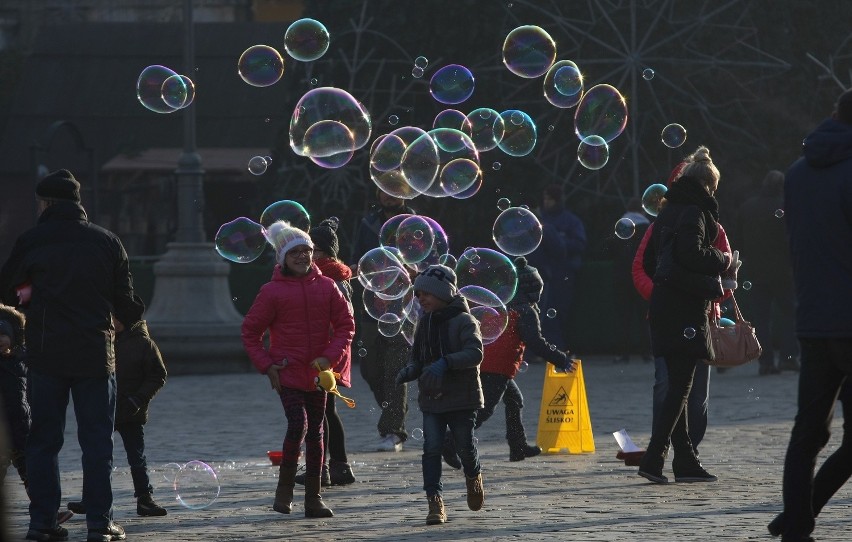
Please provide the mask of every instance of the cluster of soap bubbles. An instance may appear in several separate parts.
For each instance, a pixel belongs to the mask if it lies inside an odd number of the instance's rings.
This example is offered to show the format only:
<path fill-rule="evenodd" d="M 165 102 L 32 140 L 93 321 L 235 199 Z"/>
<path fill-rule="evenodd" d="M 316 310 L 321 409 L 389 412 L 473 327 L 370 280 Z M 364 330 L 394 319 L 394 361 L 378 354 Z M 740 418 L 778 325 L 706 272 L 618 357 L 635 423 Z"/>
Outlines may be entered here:
<path fill-rule="evenodd" d="M 285 60 L 281 53 L 272 46 L 259 44 L 247 48 L 241 55 L 238 62 L 238 74 L 245 83 L 255 87 L 267 87 L 276 83 L 283 77 L 285 69 Z M 306 18 L 293 22 L 285 32 L 284 41 L 284 47 L 287 54 L 295 60 L 305 62 L 316 60 L 322 57 L 328 49 L 330 42 L 329 33 L 323 24 L 313 19 Z"/>
<path fill-rule="evenodd" d="M 239 217 L 220 226 L 214 238 L 214 247 L 218 254 L 229 261 L 237 263 L 249 263 L 259 258 L 268 243 L 275 246 L 267 230 L 273 223 L 283 220 L 292 226 L 307 232 L 310 228 L 310 217 L 305 208 L 297 202 L 290 200 L 281 200 L 270 205 L 262 212 L 258 223 L 246 217 Z"/>
<path fill-rule="evenodd" d="M 163 466 L 160 470 L 166 483 L 173 488 L 177 502 L 184 507 L 191 510 L 199 510 L 204 509 L 212 505 L 218 497 L 220 492 L 220 485 L 217 473 L 213 467 L 203 461 L 193 460 L 184 464 L 170 463 Z"/>
<path fill-rule="evenodd" d="M 137 80 L 136 92 L 139 102 L 147 109 L 156 113 L 167 114 L 189 106 L 193 102 L 195 95 L 195 87 L 193 81 L 187 76 L 178 74 L 166 66 L 158 65 L 152 65 L 143 69 Z"/>
<path fill-rule="evenodd" d="M 418 56 L 414 62 L 414 66 L 411 73 L 413 78 L 422 78 L 428 65 L 428 59 L 423 56 Z"/>

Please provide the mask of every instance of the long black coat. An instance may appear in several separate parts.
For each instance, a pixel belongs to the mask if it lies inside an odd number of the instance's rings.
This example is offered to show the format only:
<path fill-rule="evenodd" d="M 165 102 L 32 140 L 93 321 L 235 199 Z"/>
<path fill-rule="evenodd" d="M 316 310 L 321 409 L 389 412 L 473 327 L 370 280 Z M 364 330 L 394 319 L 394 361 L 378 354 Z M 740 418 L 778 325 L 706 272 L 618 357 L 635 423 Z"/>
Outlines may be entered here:
<path fill-rule="evenodd" d="M 653 260 L 660 251 L 661 232 L 667 227 L 675 231 L 674 260 L 688 272 L 711 276 L 720 274 L 730 262 L 721 251 L 711 245 L 718 234 L 718 204 L 695 178 L 681 177 L 666 193 L 667 203 L 658 216 L 649 241 L 654 250 L 646 250 L 643 265 L 651 277 L 655 271 L 657 262 Z M 649 314 L 653 355 L 660 357 L 676 357 L 692 359 L 714 359 L 713 351 L 709 336 L 709 324 L 708 313 L 711 301 L 698 294 L 692 294 L 682 289 L 676 289 L 665 283 L 656 282 L 650 299 Z"/>

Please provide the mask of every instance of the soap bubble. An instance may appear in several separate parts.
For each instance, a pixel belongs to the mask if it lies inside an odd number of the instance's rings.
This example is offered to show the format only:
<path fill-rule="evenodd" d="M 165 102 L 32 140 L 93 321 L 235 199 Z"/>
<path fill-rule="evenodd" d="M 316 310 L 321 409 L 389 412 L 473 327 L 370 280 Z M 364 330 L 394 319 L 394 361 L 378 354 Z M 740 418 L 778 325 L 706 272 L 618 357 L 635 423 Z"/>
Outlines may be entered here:
<path fill-rule="evenodd" d="M 264 156 L 253 156 L 248 162 L 247 169 L 252 175 L 259 176 L 263 174 L 267 171 L 268 164 Z"/>
<path fill-rule="evenodd" d="M 273 223 L 280 220 L 284 220 L 293 226 L 307 232 L 310 228 L 310 217 L 306 210 L 300 203 L 290 200 L 281 200 L 268 206 L 262 213 L 260 217 L 260 224 L 267 228 Z"/>
<path fill-rule="evenodd" d="M 655 75 L 655 71 L 653 69 L 649 68 L 645 68 L 642 73 L 642 75 L 643 79 L 647 80 L 651 80 L 653 79 Z"/>
<path fill-rule="evenodd" d="M 389 124 L 393 126 L 397 125 L 399 121 L 399 117 L 396 115 L 389 115 L 388 120 Z"/>
<path fill-rule="evenodd" d="M 592 170 L 599 170 L 607 164 L 609 157 L 609 147 L 606 142 L 602 137 L 595 135 L 591 135 L 583 138 L 578 147 L 577 152 L 578 162 L 587 169 Z"/>
<path fill-rule="evenodd" d="M 470 126 L 470 136 L 476 147 L 479 152 L 484 152 L 496 148 L 502 139 L 505 133 L 505 121 L 496 110 L 488 108 L 478 108 L 468 114 L 467 118 Z"/>
<path fill-rule="evenodd" d="M 508 323 L 508 311 L 503 303 L 494 292 L 477 285 L 468 285 L 460 288 L 459 292 L 468 302 L 471 315 L 478 320 L 483 344 L 489 344 L 495 341 L 505 330 Z"/>
<path fill-rule="evenodd" d="M 426 69 L 428 65 L 428 61 L 429 62 L 427 58 L 423 56 L 419 56 L 415 59 L 414 63 L 415 67 L 421 68 L 422 69 Z"/>
<path fill-rule="evenodd" d="M 785 214 L 784 210 L 779 208 L 780 209 L 775 210 L 774 215 L 777 218 L 783 218 Z"/>
<path fill-rule="evenodd" d="M 163 87 L 166 81 L 179 75 L 176 72 L 162 65 L 152 65 L 143 69 L 138 78 L 136 87 L 137 97 L 140 103 L 146 108 L 151 111 L 164 114 L 175 112 L 178 108 L 168 104 L 165 100 L 163 94 Z"/>
<path fill-rule="evenodd" d="M 497 206 L 498 210 L 503 211 L 507 210 L 511 205 L 511 201 L 507 198 L 500 198 L 497 202 Z"/>
<path fill-rule="evenodd" d="M 543 90 L 546 100 L 552 105 L 559 108 L 568 108 L 576 106 L 582 98 L 583 94 L 583 78 L 578 66 L 573 62 L 569 60 L 563 60 L 555 63 L 548 71 L 543 81 Z M 576 92 L 572 94 L 567 93 L 574 90 L 576 87 Z M 579 75 L 579 79 L 575 78 Z"/>
<path fill-rule="evenodd" d="M 433 128 L 447 128 L 461 131 L 470 136 L 472 132 L 471 124 L 467 117 L 463 112 L 453 109 L 445 109 L 437 114 L 433 122 Z"/>
<path fill-rule="evenodd" d="M 505 304 L 511 301 L 516 291 L 518 279 L 517 271 L 512 261 L 505 255 L 492 249 L 473 247 L 465 250 L 459 258 L 455 269 L 457 277 L 457 284 L 459 288 L 468 285 L 474 285 L 479 286 L 492 292 Z"/>
<path fill-rule="evenodd" d="M 507 69 L 516 75 L 525 78 L 535 78 L 545 74 L 554 62 L 556 57 L 556 44 L 550 35 L 540 27 L 532 25 L 525 25 L 516 28 L 509 33 L 504 42 L 502 50 L 503 62 Z"/>
<path fill-rule="evenodd" d="M 179 503 L 186 508 L 193 510 L 199 510 L 209 507 L 219 497 L 220 487 L 216 471 L 209 465 L 201 461 L 194 460 L 185 464 L 176 475 L 173 486 Z"/>
<path fill-rule="evenodd" d="M 616 222 L 614 230 L 615 235 L 620 239 L 629 239 L 634 235 L 636 227 L 634 222 L 630 219 L 625 217 L 621 218 Z"/>
<path fill-rule="evenodd" d="M 567 96 L 576 96 L 583 88 L 583 79 L 577 67 L 569 65 L 565 65 L 558 68 L 554 74 L 554 78 L 553 83 L 556 90 L 561 94 Z"/>
<path fill-rule="evenodd" d="M 696 331 L 693 327 L 688 327 L 684 329 L 683 334 L 684 338 L 689 339 L 693 339 L 696 335 Z"/>
<path fill-rule="evenodd" d="M 474 93 L 475 83 L 473 75 L 466 67 L 455 64 L 451 64 L 441 68 L 434 73 L 430 81 L 430 93 L 435 100 L 444 104 L 458 104 L 467 100 Z"/>
<path fill-rule="evenodd" d="M 348 154 L 365 146 L 371 136 L 372 122 L 369 113 L 352 95 L 342 89 L 331 87 L 319 87 L 311 90 L 304 94 L 295 107 L 291 119 L 289 129 L 290 146 L 297 155 L 318 158 L 330 157 L 339 154 Z M 328 143 L 315 147 L 315 141 L 328 137 Z M 312 128 L 318 123 L 322 123 L 319 128 Z"/>
<path fill-rule="evenodd" d="M 685 143 L 687 135 L 685 128 L 679 124 L 673 123 L 664 127 L 661 133 L 661 138 L 664 145 L 670 148 L 675 148 L 679 147 Z"/>
<path fill-rule="evenodd" d="M 546 312 L 546 316 L 551 319 L 555 318 L 557 315 L 557 310 L 554 308 L 549 308 Z"/>
<path fill-rule="evenodd" d="M 170 107 L 177 109 L 184 108 L 191 104 L 194 99 L 195 93 L 194 84 L 187 76 L 177 74 L 167 78 L 163 83 L 161 91 L 163 102 Z"/>
<path fill-rule="evenodd" d="M 537 140 L 537 129 L 535 124 L 531 117 L 525 112 L 517 110 L 507 110 L 500 113 L 500 117 L 503 121 L 504 129 L 502 138 L 498 143 L 499 149 L 508 155 L 516 157 L 526 156 L 532 151 L 536 144 Z"/>
<path fill-rule="evenodd" d="M 265 45 L 255 45 L 246 49 L 239 58 L 238 65 L 238 73 L 244 82 L 254 87 L 268 87 L 278 82 L 284 74 L 284 61 L 279 52 L 272 47 Z"/>
<path fill-rule="evenodd" d="M 284 38 L 285 51 L 295 60 L 306 62 L 320 59 L 327 51 L 330 44 L 330 34 L 324 25 L 318 21 L 308 18 L 304 18 L 294 22 L 287 28 Z"/>
<path fill-rule="evenodd" d="M 262 253 L 266 245 L 263 226 L 245 217 L 240 217 L 222 225 L 215 235 L 214 244 L 216 250 L 223 258 L 236 263 L 248 263 L 257 259 Z"/>
<path fill-rule="evenodd" d="M 575 111 L 575 132 L 581 140 L 592 135 L 600 136 L 608 143 L 620 135 L 626 127 L 628 116 L 626 101 L 616 88 L 607 84 L 599 84 L 588 90 L 583 96 Z"/>
<path fill-rule="evenodd" d="M 666 186 L 658 183 L 649 186 L 644 192 L 642 196 L 642 206 L 646 213 L 655 217 L 657 216 L 662 207 L 662 201 L 667 191 Z"/>
<path fill-rule="evenodd" d="M 531 211 L 517 207 L 510 207 L 499 214 L 492 227 L 492 238 L 499 249 L 505 253 L 514 256 L 522 256 L 532 252 L 540 245 L 542 238 L 542 226 L 539 220 Z"/>
<path fill-rule="evenodd" d="M 752 287 L 752 283 L 749 281 L 744 281 L 742 285 L 742 288 L 747 291 L 751 289 Z"/>

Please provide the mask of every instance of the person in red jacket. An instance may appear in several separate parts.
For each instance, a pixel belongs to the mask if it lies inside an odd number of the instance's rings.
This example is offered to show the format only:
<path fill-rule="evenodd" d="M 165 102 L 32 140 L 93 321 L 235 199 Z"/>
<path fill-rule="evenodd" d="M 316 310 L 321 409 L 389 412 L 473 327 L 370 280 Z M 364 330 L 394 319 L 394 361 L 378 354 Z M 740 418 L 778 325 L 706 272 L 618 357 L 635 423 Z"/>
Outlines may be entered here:
<path fill-rule="evenodd" d="M 518 284 L 516 292 L 508 307 L 509 321 L 505 330 L 494 342 L 485 345 L 483 360 L 479 368 L 484 397 L 484 407 L 478 410 L 475 428 L 479 427 L 492 416 L 498 403 L 502 400 L 505 406 L 506 428 L 506 437 L 510 450 L 510 461 L 519 461 L 541 454 L 541 447 L 527 444 L 525 429 L 522 420 L 523 396 L 514 378 L 518 372 L 527 347 L 536 355 L 564 371 L 576 370 L 572 353 L 560 351 L 543 337 L 538 305 L 544 286 L 543 281 L 537 269 L 527 263 L 525 257 L 518 257 L 515 261 L 518 274 Z M 446 463 L 453 468 L 461 468 L 461 462 L 455 450 L 451 436 L 447 433 L 444 443 L 443 456 Z"/>
<path fill-rule="evenodd" d="M 290 226 L 287 222 L 279 221 L 267 228 L 267 238 L 276 250 L 276 264 L 271 281 L 262 286 L 242 324 L 242 338 L 245 349 L 258 372 L 267 375 L 283 406 L 287 420 L 287 429 L 283 445 L 283 454 L 273 508 L 278 513 L 291 514 L 295 478 L 302 442 L 306 449 L 305 517 L 330 517 L 334 514 L 321 499 L 321 469 L 323 462 L 323 424 L 327 394 L 315 385 L 319 370 L 329 369 L 345 375 L 346 353 L 350 347 L 355 328 L 353 316 L 344 297 L 333 280 L 324 276 L 312 260 L 314 245 L 306 232 Z M 264 347 L 263 336 L 269 331 L 269 348 Z"/>
<path fill-rule="evenodd" d="M 321 486 L 352 484 L 356 481 L 348 461 L 345 443 L 345 432 L 342 421 L 336 407 L 335 395 L 327 395 L 324 426 L 324 462 L 322 467 Z M 324 220 L 310 230 L 309 234 L 314 244 L 314 262 L 323 275 L 333 279 L 344 296 L 352 312 L 351 300 L 353 291 L 349 281 L 353 277 L 351 269 L 338 258 L 339 248 L 339 241 L 336 233 L 339 223 L 336 217 Z M 351 357 L 351 347 L 345 350 L 339 384 L 345 387 L 350 387 Z M 295 482 L 304 485 L 306 474 L 296 475 Z"/>
<path fill-rule="evenodd" d="M 711 369 L 709 365 L 703 364 L 696 367 L 693 384 L 688 399 L 688 418 L 689 436 L 696 454 L 698 446 L 702 440 L 707 428 L 709 397 L 709 378 Z M 653 270 L 644 269 L 643 262 L 649 239 L 653 232 L 653 222 L 647 229 L 638 247 L 632 263 L 632 274 L 634 286 L 639 294 L 646 300 L 650 300 L 653 287 Z M 654 426 L 661 410 L 661 406 L 668 389 L 668 376 L 664 358 L 656 357 L 655 362 L 655 380 L 653 390 L 653 402 L 652 427 Z M 737 287 L 735 270 L 726 277 L 723 284 L 725 294 L 711 304 L 711 318 L 717 319 L 721 316 L 720 303 L 730 297 L 731 291 Z M 730 253 L 731 249 L 726 233 L 722 225 L 718 223 L 718 233 L 712 245 L 724 253 Z M 679 178 L 684 167 L 694 158 L 690 155 L 673 169 L 667 183 L 669 187 Z M 738 262 L 732 267 L 739 267 Z"/>

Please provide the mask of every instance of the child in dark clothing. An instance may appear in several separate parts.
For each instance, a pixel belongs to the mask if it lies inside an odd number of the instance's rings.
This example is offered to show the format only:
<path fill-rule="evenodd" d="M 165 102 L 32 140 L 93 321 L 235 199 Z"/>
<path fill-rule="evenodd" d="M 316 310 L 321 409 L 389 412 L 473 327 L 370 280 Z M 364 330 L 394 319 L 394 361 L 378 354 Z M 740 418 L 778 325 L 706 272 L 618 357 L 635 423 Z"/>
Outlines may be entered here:
<path fill-rule="evenodd" d="M 126 453 L 134 488 L 134 495 L 137 499 L 137 515 L 142 516 L 165 516 L 168 512 L 153 500 L 145 453 L 144 432 L 143 426 L 148 420 L 148 404 L 165 383 L 167 372 L 159 350 L 149 335 L 146 322 L 142 318 L 144 304 L 138 296 L 134 296 L 135 305 L 112 317 L 116 331 L 115 348 L 117 393 L 115 423 L 115 429 L 121 436 Z M 85 501 L 68 502 L 68 509 L 79 514 L 85 514 Z"/>
<path fill-rule="evenodd" d="M 26 463 L 24 453 L 30 426 L 30 408 L 26 393 L 27 389 L 24 339 L 24 328 L 25 318 L 23 314 L 12 307 L 0 304 L 0 395 L 3 401 L 3 411 L 10 438 L 9 442 L 11 448 L 0 450 L 0 485 L 4 481 L 10 463 L 16 468 L 25 488 L 27 483 Z"/>
<path fill-rule="evenodd" d="M 576 370 L 572 353 L 558 350 L 542 336 L 538 304 L 543 288 L 543 282 L 536 268 L 529 265 L 523 256 L 515 260 L 518 276 L 518 285 L 515 295 L 509 304 L 509 321 L 505 331 L 493 342 L 485 346 L 483 363 L 479 367 L 484 396 L 484 407 L 478 411 L 475 428 L 479 428 L 492 415 L 501 398 L 505 406 L 506 420 L 506 437 L 510 450 L 510 461 L 518 461 L 541 454 L 541 448 L 527 443 L 521 412 L 523 407 L 523 396 L 514 379 L 519 369 L 526 348 L 563 371 L 569 372 Z M 455 468 L 460 468 L 461 464 L 448 434 L 444 444 L 443 456 L 446 463 Z"/>
<path fill-rule="evenodd" d="M 424 312 L 417 324 L 413 340 L 411 362 L 398 373 L 396 385 L 419 379 L 419 407 L 423 414 L 424 443 L 422 461 L 424 485 L 429 505 L 429 512 L 426 519 L 427 525 L 444 524 L 447 518 L 442 498 L 441 453 L 445 432 L 449 426 L 466 478 L 468 507 L 474 511 L 480 510 L 484 501 L 484 492 L 478 451 L 473 440 L 476 413 L 484 404 L 479 374 L 479 366 L 482 360 L 482 339 L 477 320 L 471 315 L 466 300 L 458 294 L 454 270 L 442 265 L 433 265 L 417 275 L 413 287 L 421 307 Z"/>
<path fill-rule="evenodd" d="M 5 425 L 9 433 L 8 447 L 0 448 L 0 487 L 3 484 L 10 464 L 15 467 L 26 490 L 28 484 L 25 455 L 25 448 L 31 425 L 31 415 L 28 397 L 27 378 L 27 368 L 25 364 L 25 351 L 24 336 L 25 316 L 13 307 L 0 304 L 0 396 L 3 402 L 2 409 L 5 420 Z M 59 511 L 57 515 L 57 524 L 62 524 L 74 515 L 68 511 Z"/>

